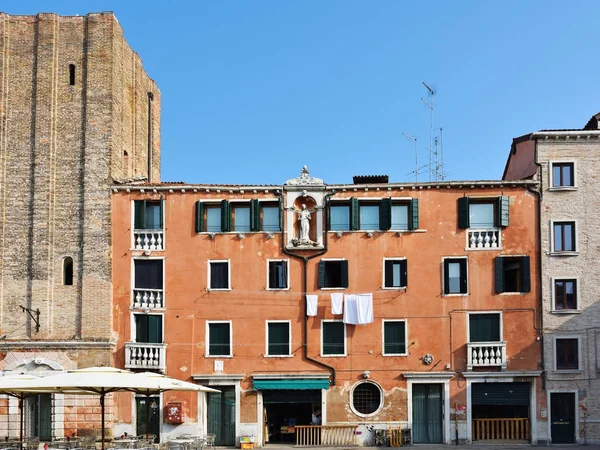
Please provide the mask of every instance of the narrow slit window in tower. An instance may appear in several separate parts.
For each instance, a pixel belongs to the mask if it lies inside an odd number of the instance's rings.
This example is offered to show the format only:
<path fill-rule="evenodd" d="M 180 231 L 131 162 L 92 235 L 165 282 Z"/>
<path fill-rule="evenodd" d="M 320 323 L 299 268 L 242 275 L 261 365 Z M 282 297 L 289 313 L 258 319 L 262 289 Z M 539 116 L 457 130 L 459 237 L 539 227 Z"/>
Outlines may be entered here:
<path fill-rule="evenodd" d="M 67 285 L 68 286 L 73 285 L 73 259 L 70 257 L 66 257 L 63 261 L 63 285 Z"/>

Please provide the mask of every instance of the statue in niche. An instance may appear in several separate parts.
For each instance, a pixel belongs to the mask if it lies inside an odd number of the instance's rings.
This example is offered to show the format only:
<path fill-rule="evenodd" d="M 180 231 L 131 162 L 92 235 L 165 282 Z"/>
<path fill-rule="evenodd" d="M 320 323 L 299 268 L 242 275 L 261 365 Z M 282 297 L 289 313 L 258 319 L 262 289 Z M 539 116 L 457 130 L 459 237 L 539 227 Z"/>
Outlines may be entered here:
<path fill-rule="evenodd" d="M 314 246 L 318 244 L 309 238 L 310 230 L 311 213 L 316 210 L 309 210 L 306 208 L 306 204 L 302 204 L 301 209 L 297 212 L 298 216 L 298 220 L 300 223 L 299 237 L 292 239 L 292 244 L 295 246 Z"/>

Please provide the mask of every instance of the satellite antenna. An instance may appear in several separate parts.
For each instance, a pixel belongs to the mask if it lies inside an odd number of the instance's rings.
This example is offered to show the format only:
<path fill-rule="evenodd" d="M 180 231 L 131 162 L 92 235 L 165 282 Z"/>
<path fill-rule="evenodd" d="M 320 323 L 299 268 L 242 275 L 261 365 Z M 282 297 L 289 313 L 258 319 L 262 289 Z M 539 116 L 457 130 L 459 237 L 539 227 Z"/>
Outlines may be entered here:
<path fill-rule="evenodd" d="M 432 159 L 433 155 L 433 117 L 435 106 L 435 92 L 432 87 L 423 81 L 422 83 L 429 93 L 431 97 L 431 103 L 421 97 L 422 102 L 426 104 L 430 109 L 430 125 L 429 162 L 429 181 L 432 181 L 432 171 L 433 163 Z"/>
<path fill-rule="evenodd" d="M 415 169 L 414 173 L 415 177 L 415 183 L 418 182 L 418 161 L 417 142 L 417 138 L 407 134 L 403 132 L 402 135 L 411 140 L 414 142 L 415 156 Z"/>

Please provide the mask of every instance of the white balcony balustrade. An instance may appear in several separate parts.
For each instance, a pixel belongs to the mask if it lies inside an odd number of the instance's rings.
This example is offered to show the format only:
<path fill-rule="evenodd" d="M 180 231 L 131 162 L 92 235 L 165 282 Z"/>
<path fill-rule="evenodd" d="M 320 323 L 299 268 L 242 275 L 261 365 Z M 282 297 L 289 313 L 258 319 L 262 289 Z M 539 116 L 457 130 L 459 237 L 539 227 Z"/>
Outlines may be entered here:
<path fill-rule="evenodd" d="M 165 249 L 164 234 L 163 230 L 134 230 L 134 250 L 153 251 L 162 251 Z"/>
<path fill-rule="evenodd" d="M 134 288 L 133 293 L 133 308 L 148 309 L 164 309 L 164 297 L 162 289 L 146 289 Z"/>
<path fill-rule="evenodd" d="M 145 343 L 125 342 L 125 349 L 126 354 L 125 363 L 125 369 L 131 369 L 157 370 L 164 372 L 166 368 L 166 344 Z"/>
<path fill-rule="evenodd" d="M 469 229 L 467 233 L 467 250 L 483 250 L 500 249 L 502 248 L 501 235 L 501 228 L 492 228 L 490 229 Z"/>
<path fill-rule="evenodd" d="M 467 370 L 471 370 L 475 367 L 501 367 L 501 370 L 506 370 L 507 363 L 506 360 L 506 342 L 479 342 L 475 343 L 467 343 L 467 354 L 468 358 L 467 365 Z"/>

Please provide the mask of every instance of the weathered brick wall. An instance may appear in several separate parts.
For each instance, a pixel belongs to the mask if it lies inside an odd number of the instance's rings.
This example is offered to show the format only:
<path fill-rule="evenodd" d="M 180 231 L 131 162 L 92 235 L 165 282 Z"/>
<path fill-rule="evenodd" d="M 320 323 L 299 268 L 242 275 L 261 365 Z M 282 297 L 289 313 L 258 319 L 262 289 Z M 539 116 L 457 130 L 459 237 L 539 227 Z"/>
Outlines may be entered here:
<path fill-rule="evenodd" d="M 597 281 L 600 270 L 600 234 L 596 228 L 600 218 L 600 199 L 597 190 L 600 185 L 600 143 L 597 137 L 562 139 L 538 140 L 538 159 L 542 164 L 541 177 L 543 193 L 541 225 L 542 276 L 544 316 L 545 365 L 547 372 L 547 386 L 548 390 L 578 391 L 579 399 L 580 441 L 600 442 L 600 382 L 598 371 L 599 366 L 600 298 L 600 286 Z M 562 374 L 554 371 L 554 336 L 576 336 L 581 339 L 580 354 L 581 372 Z M 551 249 L 551 223 L 552 221 L 568 220 L 577 222 L 578 256 L 553 256 L 548 254 Z M 552 277 L 559 278 L 578 278 L 579 310 L 573 313 L 552 313 Z M 550 191 L 550 165 L 552 161 L 575 161 L 576 191 Z"/>
<path fill-rule="evenodd" d="M 0 12 L 0 218 L 0 323 L 0 334 L 8 334 L 8 340 L 28 339 L 63 340 L 80 338 L 86 340 L 109 340 L 111 333 L 111 294 L 110 186 L 115 179 L 147 175 L 148 133 L 148 92 L 153 92 L 154 157 L 153 174 L 156 180 L 160 175 L 160 92 L 144 71 L 139 56 L 130 49 L 115 17 L 110 13 L 95 13 L 80 17 L 61 17 L 54 14 L 39 14 L 35 16 L 11 16 Z M 67 255 L 74 260 L 74 286 L 62 286 L 62 264 Z M 18 305 L 41 309 L 41 330 L 37 333 Z M 75 65 L 75 84 L 69 85 L 69 64 Z M 123 169 L 123 151 L 128 151 L 130 168 Z"/>

